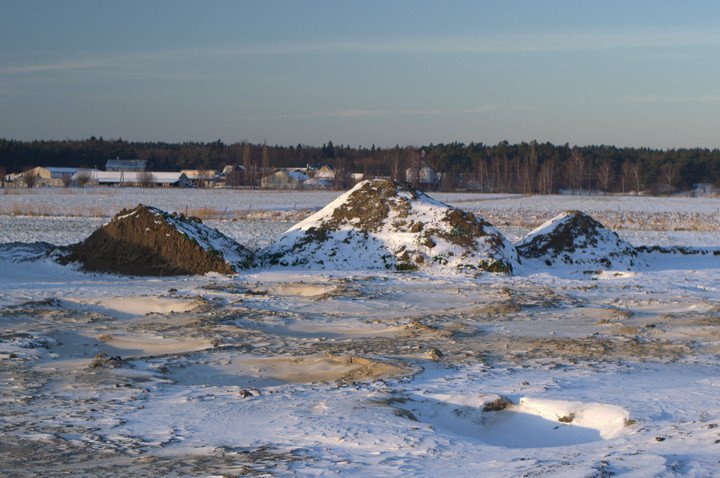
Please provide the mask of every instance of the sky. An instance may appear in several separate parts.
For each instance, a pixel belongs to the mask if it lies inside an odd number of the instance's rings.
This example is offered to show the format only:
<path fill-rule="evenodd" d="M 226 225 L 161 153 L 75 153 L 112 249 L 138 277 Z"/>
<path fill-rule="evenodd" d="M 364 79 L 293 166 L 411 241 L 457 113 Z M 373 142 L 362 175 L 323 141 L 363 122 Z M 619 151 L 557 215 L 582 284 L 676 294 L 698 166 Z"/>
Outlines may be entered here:
<path fill-rule="evenodd" d="M 572 0 L 440 1 L 408 0 L 198 1 L 0 0 L 0 138 L 23 140 L 85 139 L 91 136 L 139 141 L 217 141 L 319 146 L 327 142 L 363 147 L 459 142 L 541 141 L 574 145 L 609 145 L 659 148 L 720 147 L 720 1 L 611 0 L 588 2 Z"/>

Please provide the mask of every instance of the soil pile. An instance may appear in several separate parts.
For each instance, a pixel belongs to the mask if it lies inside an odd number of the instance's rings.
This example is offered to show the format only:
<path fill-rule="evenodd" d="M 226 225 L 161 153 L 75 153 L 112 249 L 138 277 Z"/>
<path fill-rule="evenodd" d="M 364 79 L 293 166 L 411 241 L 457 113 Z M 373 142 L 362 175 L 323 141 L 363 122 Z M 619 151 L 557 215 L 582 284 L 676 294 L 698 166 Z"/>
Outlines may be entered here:
<path fill-rule="evenodd" d="M 588 215 L 578 211 L 566 211 L 538 227 L 514 245 L 522 259 L 539 259 L 549 266 L 561 264 L 576 265 L 588 265 L 605 269 L 621 267 L 633 267 L 637 261 L 637 252 L 635 248 Z"/>
<path fill-rule="evenodd" d="M 80 262 L 86 270 L 146 276 L 194 275 L 212 272 L 231 274 L 252 265 L 252 254 L 242 246 L 214 229 L 204 226 L 199 219 L 168 213 L 152 207 L 139 205 L 130 211 L 124 210 L 82 242 L 70 247 L 68 260 Z"/>
<path fill-rule="evenodd" d="M 365 269 L 391 269 L 400 270 L 431 269 L 510 272 L 517 261 L 517 254 L 513 246 L 488 223 L 474 216 L 437 201 L 408 185 L 388 180 L 371 180 L 362 182 L 324 208 L 287 231 L 272 245 L 263 252 L 263 263 L 293 267 L 350 270 Z"/>

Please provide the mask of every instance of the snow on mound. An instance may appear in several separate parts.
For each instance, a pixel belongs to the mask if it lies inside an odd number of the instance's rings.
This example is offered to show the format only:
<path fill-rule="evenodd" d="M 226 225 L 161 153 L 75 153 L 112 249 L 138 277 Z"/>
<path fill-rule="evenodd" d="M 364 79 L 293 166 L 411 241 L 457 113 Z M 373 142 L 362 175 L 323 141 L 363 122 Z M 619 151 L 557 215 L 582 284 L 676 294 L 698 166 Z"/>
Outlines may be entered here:
<path fill-rule="evenodd" d="M 407 185 L 388 180 L 369 180 L 360 183 L 324 208 L 293 227 L 281 236 L 264 252 L 263 261 L 270 265 L 348 270 L 365 269 L 415 270 L 419 268 L 453 270 L 483 270 L 493 272 L 510 272 L 517 261 L 517 255 L 512 245 L 488 223 L 467 213 L 437 201 Z"/>
<path fill-rule="evenodd" d="M 541 225 L 515 244 L 517 251 L 522 258 L 543 260 L 548 266 L 560 263 L 583 265 L 588 265 L 604 268 L 619 267 L 628 268 L 634 266 L 636 262 L 637 252 L 635 248 L 588 215 L 578 211 L 567 211 Z"/>
<path fill-rule="evenodd" d="M 251 252 L 214 229 L 204 226 L 199 219 L 168 213 L 152 207 L 139 205 L 130 211 L 124 210 L 82 242 L 70 247 L 69 260 L 81 262 L 83 268 L 88 270 L 136 275 L 158 276 L 203 274 L 210 272 L 229 274 L 250 266 L 252 262 Z"/>

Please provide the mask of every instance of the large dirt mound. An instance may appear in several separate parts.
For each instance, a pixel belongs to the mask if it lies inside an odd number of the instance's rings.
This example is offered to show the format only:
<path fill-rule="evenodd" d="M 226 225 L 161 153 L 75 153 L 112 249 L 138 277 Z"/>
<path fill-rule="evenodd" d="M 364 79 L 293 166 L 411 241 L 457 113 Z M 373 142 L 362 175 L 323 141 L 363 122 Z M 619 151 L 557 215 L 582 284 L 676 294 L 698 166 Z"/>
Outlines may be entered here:
<path fill-rule="evenodd" d="M 69 261 L 79 261 L 86 270 L 148 276 L 191 275 L 213 272 L 229 274 L 252 265 L 252 255 L 247 249 L 214 229 L 204 226 L 198 218 L 189 219 L 181 215 L 167 213 L 158 209 L 141 205 L 129 211 L 123 210 L 107 224 L 97 230 L 84 241 L 70 247 Z"/>
<path fill-rule="evenodd" d="M 318 212 L 291 228 L 263 252 L 263 262 L 269 265 L 343 270 L 374 269 L 412 270 L 416 269 L 481 270 L 496 272 L 510 272 L 517 261 L 517 255 L 512 245 L 488 223 L 470 214 L 437 201 L 408 185 L 388 180 L 370 180 L 362 182 Z"/>
<path fill-rule="evenodd" d="M 634 266 L 637 261 L 637 252 L 635 248 L 588 215 L 578 211 L 566 211 L 538 227 L 514 245 L 522 259 L 539 259 L 548 266 L 561 264 L 574 265 L 589 265 L 606 269 L 621 267 L 625 268 Z"/>

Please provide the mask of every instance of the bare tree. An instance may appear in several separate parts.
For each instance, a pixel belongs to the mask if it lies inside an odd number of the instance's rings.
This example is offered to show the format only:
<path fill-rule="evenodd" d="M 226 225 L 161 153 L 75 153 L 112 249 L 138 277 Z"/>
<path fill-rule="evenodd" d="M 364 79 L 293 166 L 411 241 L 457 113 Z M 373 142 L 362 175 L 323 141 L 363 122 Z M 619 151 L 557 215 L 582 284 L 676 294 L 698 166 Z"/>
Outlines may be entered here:
<path fill-rule="evenodd" d="M 233 187 L 239 186 L 243 183 L 244 173 L 239 167 L 234 167 L 231 172 L 227 176 L 226 181 L 226 185 Z"/>
<path fill-rule="evenodd" d="M 25 183 L 28 188 L 32 188 L 38 183 L 39 177 L 35 174 L 29 172 L 34 168 L 26 168 L 22 177 L 23 182 Z"/>
<path fill-rule="evenodd" d="M 261 172 L 263 176 L 267 176 L 270 172 L 270 165 L 269 154 L 267 146 L 267 142 L 268 141 L 264 140 L 262 149 Z"/>
<path fill-rule="evenodd" d="M 533 140 L 530 144 L 531 148 L 529 162 L 529 169 L 527 177 L 528 185 L 528 190 L 532 193 L 532 179 L 536 174 L 538 166 L 538 162 L 537 141 Z"/>
<path fill-rule="evenodd" d="M 147 188 L 155 186 L 155 176 L 149 170 L 144 170 L 137 172 L 137 178 L 138 184 L 142 187 Z"/>
<path fill-rule="evenodd" d="M 62 178 L 63 187 L 68 188 L 71 186 L 72 179 L 72 175 L 68 173 L 63 173 Z"/>
<path fill-rule="evenodd" d="M 209 171 L 201 167 L 197 171 L 197 179 L 199 188 L 205 188 L 209 187 L 210 179 L 210 175 Z"/>
<path fill-rule="evenodd" d="M 519 176 L 519 183 L 520 189 L 523 194 L 528 195 L 531 193 L 530 165 L 527 161 L 523 161 L 520 165 L 518 170 Z"/>
<path fill-rule="evenodd" d="M 476 169 L 477 181 L 479 185 L 480 193 L 484 192 L 484 188 L 487 180 L 488 169 L 487 162 L 483 157 L 479 158 L 478 157 Z"/>
<path fill-rule="evenodd" d="M 640 167 L 637 162 L 633 162 L 631 170 L 632 176 L 634 178 L 635 182 L 635 188 L 636 194 L 639 194 L 641 186 L 640 181 Z"/>
<path fill-rule="evenodd" d="M 1 187 L 5 187 L 6 174 L 6 169 L 4 166 L 0 166 L 0 183 Z"/>
<path fill-rule="evenodd" d="M 393 152 L 392 156 L 386 158 L 386 163 L 387 161 L 389 167 L 392 179 L 396 180 L 400 180 L 401 165 L 400 152 L 396 147 Z"/>
<path fill-rule="evenodd" d="M 503 153 L 502 157 L 503 173 L 503 181 L 502 186 L 503 192 L 507 192 L 510 190 L 511 172 L 511 167 L 510 162 L 508 158 L 507 153 Z"/>
<path fill-rule="evenodd" d="M 662 166 L 660 170 L 661 178 L 666 185 L 668 194 L 674 190 L 674 183 L 677 178 L 678 170 L 671 162 L 667 162 Z"/>
<path fill-rule="evenodd" d="M 243 149 L 242 154 L 244 170 L 244 177 L 246 185 L 253 186 L 255 185 L 255 166 L 252 162 L 251 156 L 250 145 L 246 140 L 243 144 Z"/>
<path fill-rule="evenodd" d="M 542 194 L 550 194 L 553 192 L 554 174 L 554 160 L 548 160 L 543 162 L 540 168 L 537 179 L 539 192 Z"/>
<path fill-rule="evenodd" d="M 79 170 L 75 175 L 75 177 L 78 187 L 83 188 L 90 182 L 92 176 L 90 171 L 84 170 Z"/>
<path fill-rule="evenodd" d="M 579 148 L 575 147 L 571 152 L 570 156 L 567 162 L 567 169 L 566 173 L 571 194 L 573 194 L 578 187 L 582 191 L 582 182 L 584 175 L 585 160 Z"/>
<path fill-rule="evenodd" d="M 630 187 L 630 183 L 632 179 L 632 171 L 634 163 L 628 159 L 622 164 L 621 171 L 621 187 L 623 194 Z"/>
<path fill-rule="evenodd" d="M 491 162 L 491 169 L 493 174 L 491 184 L 491 192 L 495 192 L 499 191 L 501 182 L 501 157 L 497 154 L 492 157 Z"/>
<path fill-rule="evenodd" d="M 603 192 L 607 192 L 610 186 L 610 183 L 612 179 L 612 167 L 609 161 L 605 160 L 606 161 L 601 162 L 597 172 L 597 176 L 598 182 Z"/>

